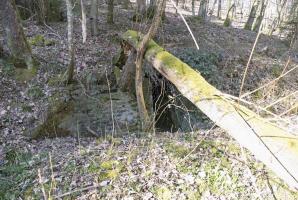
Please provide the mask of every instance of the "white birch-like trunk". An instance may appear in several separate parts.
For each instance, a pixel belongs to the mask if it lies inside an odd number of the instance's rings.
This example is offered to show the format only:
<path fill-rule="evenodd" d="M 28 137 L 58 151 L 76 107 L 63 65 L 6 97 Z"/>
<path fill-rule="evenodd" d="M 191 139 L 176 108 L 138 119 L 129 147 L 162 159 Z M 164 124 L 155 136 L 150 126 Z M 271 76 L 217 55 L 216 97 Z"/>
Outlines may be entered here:
<path fill-rule="evenodd" d="M 82 17 L 81 21 L 82 25 L 82 33 L 83 43 L 85 43 L 87 38 L 87 22 L 86 11 L 85 7 L 84 0 L 81 0 L 81 13 Z"/>
<path fill-rule="evenodd" d="M 67 28 L 68 44 L 68 48 L 70 59 L 68 67 L 67 83 L 68 83 L 72 82 L 74 73 L 75 58 L 74 51 L 73 31 L 73 13 L 72 8 L 73 10 L 73 5 L 71 0 L 66 0 L 67 12 L 67 23 L 68 21 Z"/>

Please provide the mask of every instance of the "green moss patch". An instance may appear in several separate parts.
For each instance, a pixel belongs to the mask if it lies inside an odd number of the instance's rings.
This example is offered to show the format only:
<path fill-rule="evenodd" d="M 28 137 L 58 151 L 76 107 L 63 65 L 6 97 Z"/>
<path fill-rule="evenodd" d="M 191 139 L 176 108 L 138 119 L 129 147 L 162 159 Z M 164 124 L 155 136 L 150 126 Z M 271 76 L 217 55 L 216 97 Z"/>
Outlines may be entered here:
<path fill-rule="evenodd" d="M 0 199 L 16 199 L 21 196 L 22 193 L 29 187 L 30 183 L 34 177 L 35 175 L 31 168 L 31 163 L 33 158 L 31 154 L 25 153 L 20 152 L 14 149 L 11 149 L 6 152 L 5 157 L 6 162 L 5 164 L 0 166 Z M 22 190 L 18 185 L 25 181 L 27 182 L 26 186 Z"/>
<path fill-rule="evenodd" d="M 165 145 L 165 148 L 168 153 L 170 153 L 176 157 L 181 158 L 185 157 L 191 150 L 190 148 L 185 146 L 181 144 L 177 144 L 170 142 Z"/>
<path fill-rule="evenodd" d="M 41 46 L 41 47 L 54 45 L 56 43 L 52 40 L 50 40 L 46 39 L 43 35 L 36 35 L 36 36 L 30 39 L 29 41 L 30 45 L 37 46 Z"/>

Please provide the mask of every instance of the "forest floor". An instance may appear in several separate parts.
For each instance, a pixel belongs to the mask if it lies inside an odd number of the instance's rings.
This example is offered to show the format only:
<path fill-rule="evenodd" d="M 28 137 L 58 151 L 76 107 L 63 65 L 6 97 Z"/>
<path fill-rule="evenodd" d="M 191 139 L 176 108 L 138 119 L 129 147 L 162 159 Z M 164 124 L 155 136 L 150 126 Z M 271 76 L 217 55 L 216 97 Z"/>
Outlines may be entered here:
<path fill-rule="evenodd" d="M 48 26 L 37 26 L 34 21 L 24 21 L 24 28 L 32 46 L 32 50 L 40 64 L 38 75 L 28 82 L 21 79 L 13 67 L 0 63 L 0 187 L 0 199 L 41 199 L 46 197 L 53 199 L 252 199 L 298 199 L 298 194 L 291 191 L 276 177 L 224 132 L 218 128 L 210 131 L 202 128 L 191 133 L 172 133 L 168 132 L 147 134 L 139 132 L 121 135 L 116 137 L 109 135 L 97 138 L 91 137 L 67 137 L 37 140 L 30 140 L 23 135 L 24 131 L 39 121 L 47 107 L 50 96 L 64 86 L 56 77 L 62 77 L 68 66 L 66 22 L 48 24 Z M 221 58 L 216 69 L 220 75 L 215 84 L 219 89 L 227 93 L 238 96 L 242 75 L 256 37 L 256 33 L 234 28 L 229 28 L 210 22 L 203 23 L 193 17 L 188 17 L 187 20 L 198 41 L 201 51 L 216 54 Z M 112 58 L 119 48 L 119 36 L 127 30 L 132 29 L 146 31 L 151 22 L 141 24 L 132 22 L 133 11 L 123 9 L 119 5 L 115 9 L 115 25 L 106 24 L 105 12 L 99 13 L 99 36 L 88 36 L 87 43 L 82 44 L 80 20 L 76 17 L 75 24 L 77 80 L 94 71 L 103 71 L 112 66 Z M 278 77 L 282 72 L 290 54 L 293 60 L 287 67 L 286 71 L 297 65 L 297 53 L 289 53 L 289 46 L 278 38 L 261 35 L 249 69 L 244 88 L 244 93 L 254 89 Z M 194 44 L 181 19 L 174 14 L 167 12 L 167 16 L 155 40 L 168 51 L 178 56 L 180 52 L 195 48 Z M 297 68 L 279 81 L 249 96 L 247 100 L 264 107 L 269 103 L 298 90 Z M 271 107 L 271 111 L 279 115 L 286 121 L 283 125 L 297 133 L 297 111 L 284 114 L 298 100 L 298 96 L 295 92 L 290 98 Z"/>

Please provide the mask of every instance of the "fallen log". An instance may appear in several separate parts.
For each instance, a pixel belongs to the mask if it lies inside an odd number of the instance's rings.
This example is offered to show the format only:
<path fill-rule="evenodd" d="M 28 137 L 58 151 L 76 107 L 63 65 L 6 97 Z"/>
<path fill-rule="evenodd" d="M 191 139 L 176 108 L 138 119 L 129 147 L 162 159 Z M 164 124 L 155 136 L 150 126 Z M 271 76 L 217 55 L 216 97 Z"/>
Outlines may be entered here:
<path fill-rule="evenodd" d="M 223 129 L 239 142 L 242 146 L 247 148 L 255 157 L 261 161 L 274 172 L 292 188 L 298 190 L 298 137 L 273 124 L 247 108 L 232 100 L 227 98 L 225 94 L 218 90 L 210 84 L 197 72 L 177 58 L 166 51 L 151 39 L 146 50 L 145 59 L 161 74 L 173 84 L 175 85 L 178 90 L 215 123 Z M 122 40 L 136 50 L 142 39 L 143 35 L 135 31 L 130 30 L 122 35 Z"/>

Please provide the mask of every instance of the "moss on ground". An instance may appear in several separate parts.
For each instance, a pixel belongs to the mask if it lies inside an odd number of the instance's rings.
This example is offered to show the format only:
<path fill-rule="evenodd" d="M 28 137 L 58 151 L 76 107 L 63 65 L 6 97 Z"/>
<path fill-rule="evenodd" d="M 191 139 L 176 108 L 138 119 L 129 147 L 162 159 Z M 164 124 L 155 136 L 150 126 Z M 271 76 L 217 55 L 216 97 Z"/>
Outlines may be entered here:
<path fill-rule="evenodd" d="M 6 152 L 5 157 L 6 163 L 0 166 L 0 199 L 16 199 L 21 196 L 24 192 L 30 194 L 30 183 L 31 185 L 34 178 L 35 174 L 35 170 L 32 170 L 33 155 L 26 153 L 21 152 L 15 149 L 11 149 Z M 27 183 L 25 187 L 20 187 L 20 184 L 24 182 L 25 180 Z"/>

